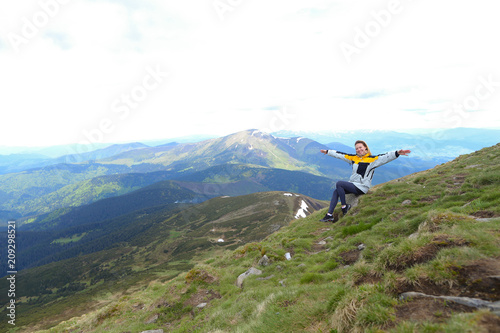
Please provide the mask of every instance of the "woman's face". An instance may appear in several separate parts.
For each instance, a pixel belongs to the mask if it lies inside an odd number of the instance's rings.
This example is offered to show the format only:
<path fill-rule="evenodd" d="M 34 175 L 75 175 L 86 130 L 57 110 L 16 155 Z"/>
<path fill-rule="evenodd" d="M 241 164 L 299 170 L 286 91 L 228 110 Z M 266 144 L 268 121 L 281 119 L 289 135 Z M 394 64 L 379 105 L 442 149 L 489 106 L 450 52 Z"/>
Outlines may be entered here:
<path fill-rule="evenodd" d="M 355 145 L 356 154 L 361 157 L 367 154 L 367 150 L 365 146 L 361 143 L 359 143 Z"/>

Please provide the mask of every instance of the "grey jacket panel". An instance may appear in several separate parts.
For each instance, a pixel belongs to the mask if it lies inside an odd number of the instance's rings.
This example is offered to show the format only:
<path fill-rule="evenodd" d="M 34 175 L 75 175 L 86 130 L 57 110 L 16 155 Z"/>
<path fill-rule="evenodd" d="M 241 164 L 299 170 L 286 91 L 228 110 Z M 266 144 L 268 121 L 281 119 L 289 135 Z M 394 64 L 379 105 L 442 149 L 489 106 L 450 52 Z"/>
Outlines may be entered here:
<path fill-rule="evenodd" d="M 394 151 L 374 156 L 368 154 L 364 156 L 360 157 L 355 154 L 348 154 L 334 150 L 327 150 L 328 155 L 339 159 L 351 164 L 352 166 L 352 173 L 349 182 L 353 183 L 358 188 L 363 192 L 366 193 L 372 185 L 371 184 L 374 173 L 374 169 L 396 159 L 399 155 L 397 151 Z"/>

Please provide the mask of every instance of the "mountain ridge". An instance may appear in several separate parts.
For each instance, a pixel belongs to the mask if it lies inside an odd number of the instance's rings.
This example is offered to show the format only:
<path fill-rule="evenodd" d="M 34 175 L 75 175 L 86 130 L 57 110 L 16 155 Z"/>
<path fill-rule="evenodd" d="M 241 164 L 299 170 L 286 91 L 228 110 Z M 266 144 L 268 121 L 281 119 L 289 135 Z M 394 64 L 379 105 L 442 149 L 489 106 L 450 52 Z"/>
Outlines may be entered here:
<path fill-rule="evenodd" d="M 349 177 L 350 171 L 343 162 L 323 155 L 318 150 L 330 148 L 313 140 L 305 138 L 282 139 L 254 130 L 247 130 L 223 137 L 203 141 L 199 143 L 176 144 L 159 147 L 143 147 L 118 154 L 104 159 L 80 162 L 75 164 L 57 164 L 8 174 L 0 175 L 0 209 L 13 216 L 26 216 L 47 212 L 63 205 L 72 205 L 69 199 L 74 193 L 61 197 L 64 193 L 78 188 L 77 182 L 93 183 L 92 178 L 121 174 L 150 173 L 158 172 L 158 180 L 177 179 L 218 165 L 231 164 L 251 164 L 269 168 L 307 172 L 313 175 L 331 178 L 335 181 Z M 434 163 L 411 157 L 411 159 L 400 159 L 378 170 L 374 179 L 374 184 L 386 181 L 408 173 L 419 171 L 435 165 Z M 131 189 L 126 186 L 122 187 L 118 181 L 106 187 L 102 184 L 103 193 L 90 196 L 98 198 L 122 194 Z M 149 185 L 150 182 L 145 180 L 143 185 Z M 136 178 L 145 178 L 150 177 L 145 175 Z M 59 201 L 59 206 L 53 204 Z M 84 199 L 80 203 L 87 203 Z M 73 200 L 76 204 L 79 200 Z M 137 181 L 138 187 L 141 182 Z"/>
<path fill-rule="evenodd" d="M 40 154 L 22 154 L 0 155 L 0 174 L 5 174 L 25 171 L 53 165 L 75 163 L 90 161 L 115 155 L 125 151 L 148 147 L 147 145 L 136 142 L 135 143 L 119 144 L 113 144 L 103 148 L 98 148 L 94 150 L 62 155 L 63 156 L 51 157 Z"/>
<path fill-rule="evenodd" d="M 317 222 L 326 210 L 319 210 L 303 219 L 295 220 L 262 240 L 231 248 L 196 253 L 182 273 L 173 277 L 165 266 L 153 281 L 138 276 L 137 286 L 127 290 L 107 289 L 114 297 L 99 298 L 101 305 L 82 317 L 83 309 L 74 312 L 74 318 L 68 320 L 71 314 L 48 321 L 53 309 L 42 313 L 46 322 L 42 325 L 35 317 L 29 327 L 36 331 L 57 324 L 51 331 L 117 332 L 167 329 L 172 332 L 199 331 L 240 332 L 323 331 L 351 332 L 356 331 L 388 332 L 423 331 L 489 332 L 500 327 L 499 319 L 487 308 L 479 309 L 458 304 L 450 298 L 443 300 L 413 296 L 401 301 L 401 297 L 409 292 L 452 297 L 476 297 L 490 304 L 500 300 L 498 281 L 491 277 L 500 275 L 500 207 L 500 143 L 430 169 L 374 186 L 370 193 L 359 198 L 359 204 L 335 224 Z M 187 210 L 181 218 L 198 224 L 204 214 L 215 213 L 200 206 L 200 210 Z M 132 271 L 120 271 L 117 259 L 112 282 L 133 276 Z M 239 275 L 248 273 L 250 268 L 259 269 L 260 275 L 248 275 L 241 288 L 234 284 Z M 239 197 L 243 219 L 249 210 L 244 208 L 245 197 Z M 144 258 L 162 252 L 160 247 L 142 254 Z M 66 306 L 81 304 L 76 299 L 66 298 Z M 259 265 L 264 253 L 270 260 L 267 265 Z M 231 214 L 229 204 L 219 217 Z M 191 248 L 202 247 L 203 243 L 191 242 Z M 216 198 L 222 205 L 227 198 Z M 214 226 L 204 224 L 209 232 Z M 147 244 L 148 234 L 141 239 Z M 202 225 L 192 228 L 196 233 Z"/>

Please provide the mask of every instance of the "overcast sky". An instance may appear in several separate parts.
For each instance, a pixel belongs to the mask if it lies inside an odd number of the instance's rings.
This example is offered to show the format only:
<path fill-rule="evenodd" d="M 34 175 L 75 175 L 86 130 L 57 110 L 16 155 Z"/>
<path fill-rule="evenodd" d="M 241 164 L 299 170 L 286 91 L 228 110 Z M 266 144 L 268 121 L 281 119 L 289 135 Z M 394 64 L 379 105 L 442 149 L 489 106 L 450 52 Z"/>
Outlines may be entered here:
<path fill-rule="evenodd" d="M 498 35 L 500 25 L 496 1 L 415 1 L 226 0 L 181 0 L 117 1 L 40 0 L 0 1 L 0 106 L 1 112 L 0 146 L 34 146 L 86 142 L 119 142 L 169 138 L 197 134 L 224 135 L 247 129 L 311 131 L 369 129 L 389 129 L 403 131 L 419 128 L 481 127 L 500 128 L 500 83 Z"/>

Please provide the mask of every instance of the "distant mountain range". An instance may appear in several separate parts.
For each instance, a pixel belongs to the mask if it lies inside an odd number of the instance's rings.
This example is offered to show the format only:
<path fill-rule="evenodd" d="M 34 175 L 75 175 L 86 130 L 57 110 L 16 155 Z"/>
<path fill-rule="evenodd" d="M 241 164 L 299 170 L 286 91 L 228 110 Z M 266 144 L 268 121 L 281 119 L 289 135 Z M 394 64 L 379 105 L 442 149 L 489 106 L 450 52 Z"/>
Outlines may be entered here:
<path fill-rule="evenodd" d="M 453 128 L 455 129 L 432 130 L 428 129 L 415 130 L 411 133 L 405 133 L 394 131 L 372 130 L 349 131 L 337 132 L 329 131 L 314 132 L 282 131 L 271 133 L 275 138 L 308 138 L 326 146 L 337 145 L 351 151 L 355 141 L 359 139 L 365 140 L 369 145 L 374 153 L 380 153 L 390 150 L 405 147 L 413 150 L 414 155 L 423 158 L 443 158 L 448 160 L 462 154 L 466 154 L 479 149 L 499 143 L 500 129 Z M 0 174 L 16 172 L 61 163 L 74 163 L 101 159 L 113 156 L 120 153 L 141 148 L 155 148 L 161 151 L 165 148 L 171 148 L 183 144 L 193 144 L 219 138 L 205 134 L 180 138 L 120 144 L 111 144 L 97 143 L 84 145 L 80 144 L 46 147 L 0 147 Z"/>
<path fill-rule="evenodd" d="M 77 163 L 105 158 L 127 151 L 147 147 L 147 145 L 140 143 L 130 143 L 128 144 L 117 144 L 111 145 L 105 148 L 88 151 L 86 150 L 92 148 L 89 146 L 80 145 L 75 149 L 68 149 L 75 153 L 73 153 L 55 157 L 50 157 L 40 154 L 20 154 L 0 155 L 0 174 L 12 173 L 52 165 L 63 163 Z"/>
<path fill-rule="evenodd" d="M 349 178 L 350 168 L 343 162 L 320 153 L 320 149 L 335 149 L 347 151 L 351 148 L 340 143 L 333 143 L 327 146 L 308 138 L 281 138 L 255 130 L 248 130 L 222 137 L 194 143 L 172 144 L 150 147 L 140 144 L 117 145 L 79 155 L 68 155 L 55 159 L 64 162 L 0 175 L 0 219 L 19 218 L 48 213 L 53 210 L 87 204 L 98 200 L 128 193 L 159 181 L 170 180 L 184 181 L 184 185 L 200 193 L 204 187 L 192 183 L 236 183 L 223 187 L 229 192 L 209 193 L 204 197 L 209 198 L 215 195 L 244 194 L 267 190 L 289 190 L 300 189 L 302 193 L 324 200 L 329 199 L 332 181 Z M 409 158 L 401 158 L 381 168 L 375 173 L 374 184 L 383 182 L 432 167 L 443 162 L 447 158 L 421 158 L 413 156 Z M 311 175 L 324 178 L 316 181 L 309 180 Z M 260 180 L 265 178 L 274 180 L 266 183 Z M 17 167 L 23 168 L 22 158 Z M 247 166 L 239 170 L 236 165 Z"/>

